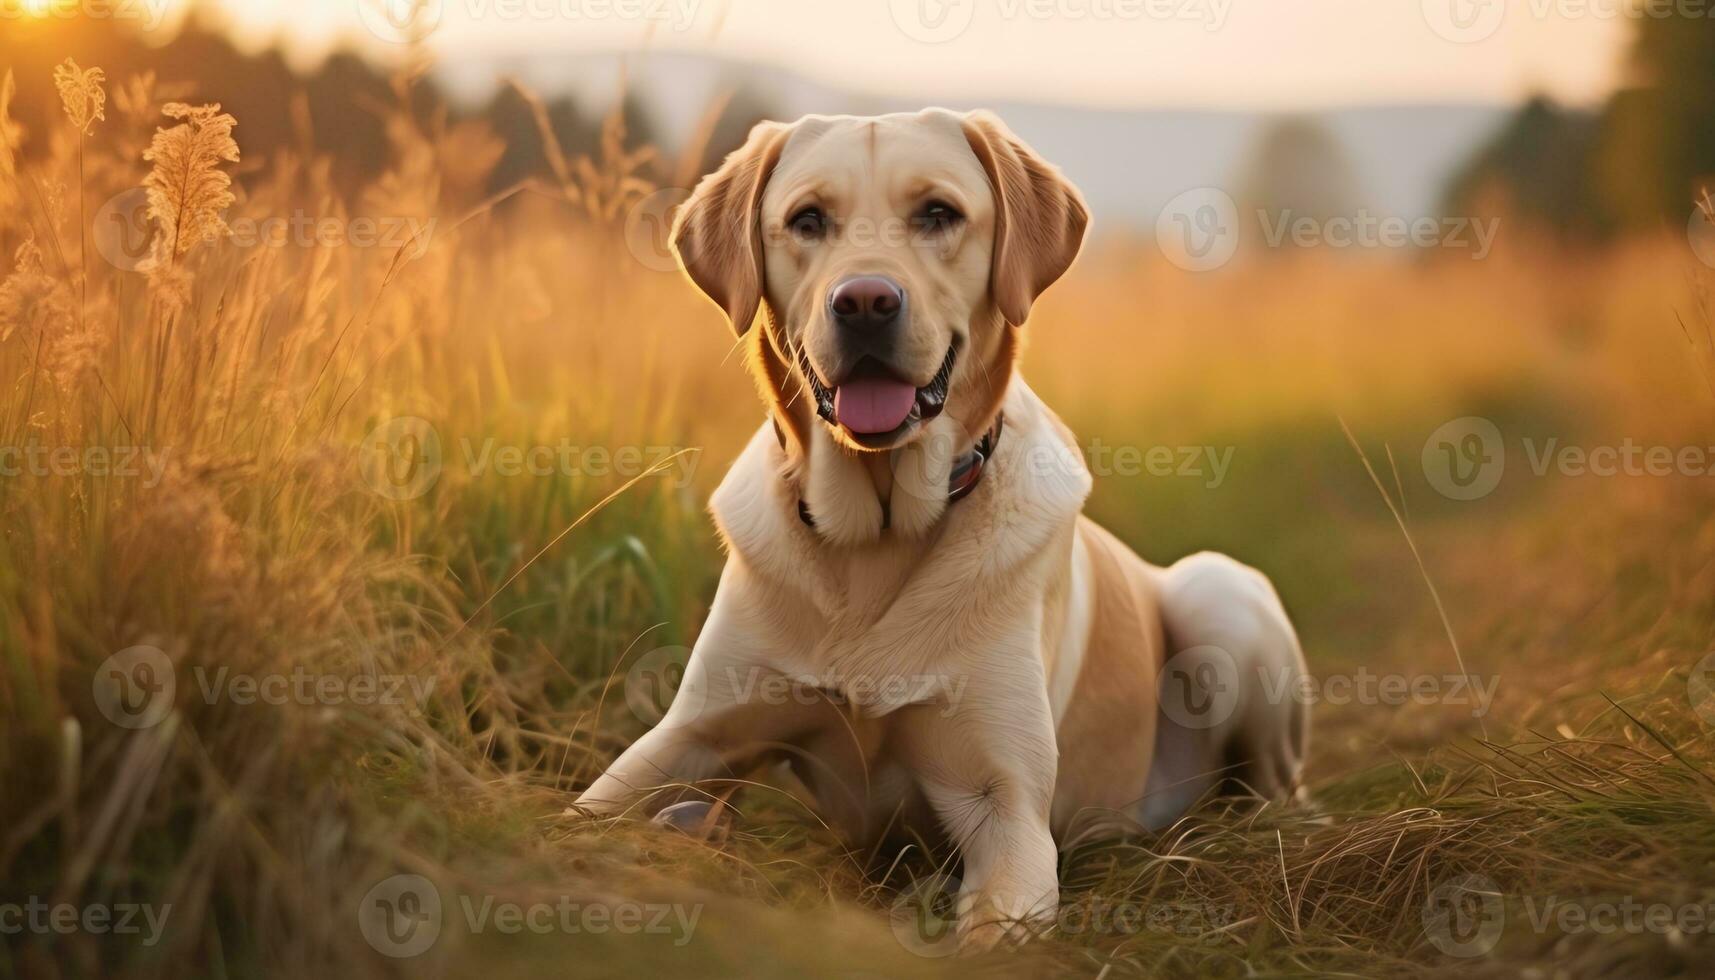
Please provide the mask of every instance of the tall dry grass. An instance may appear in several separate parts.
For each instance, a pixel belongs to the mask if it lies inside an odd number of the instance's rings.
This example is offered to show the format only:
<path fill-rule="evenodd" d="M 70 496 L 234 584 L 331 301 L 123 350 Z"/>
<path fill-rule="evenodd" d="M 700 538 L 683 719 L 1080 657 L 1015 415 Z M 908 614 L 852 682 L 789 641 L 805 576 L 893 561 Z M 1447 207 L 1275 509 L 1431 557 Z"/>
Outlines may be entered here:
<path fill-rule="evenodd" d="M 390 792 L 422 793 L 438 827 L 446 804 L 480 808 L 525 783 L 565 787 L 598 734 L 581 718 L 598 664 L 612 659 L 622 630 L 683 589 L 650 549 L 666 541 L 689 496 L 646 488 L 627 500 L 624 520 L 664 526 L 613 555 L 563 550 L 526 569 L 527 559 L 614 487 L 600 479 L 482 481 L 457 466 L 460 438 L 549 443 L 569 432 L 668 446 L 662 415 L 680 408 L 591 392 L 588 378 L 660 390 L 664 372 L 593 344 L 597 325 L 659 308 L 622 278 L 596 272 L 557 277 L 600 259 L 614 229 L 556 214 L 525 242 L 504 233 L 478 205 L 493 138 L 465 126 L 423 132 L 402 113 L 383 120 L 395 151 L 394 167 L 353 206 L 332 191 L 327 160 L 281 156 L 232 185 L 243 125 L 213 107 L 162 101 L 149 78 L 129 81 L 104 119 L 105 78 L 68 62 L 57 78 L 68 117 L 35 160 L 6 125 L 7 204 L 0 235 L 13 259 L 0 290 L 0 376 L 6 378 L 1 441 L 19 449 L 1 492 L 0 631 L 5 658 L 1 875 L 7 894 L 91 903 L 147 899 L 174 907 L 177 925 L 144 964 L 224 963 L 304 974 L 380 960 L 350 927 L 353 904 L 381 870 L 420 860 L 410 837 L 423 815 L 386 805 Z M 319 676 L 409 675 L 432 693 L 418 703 L 363 706 L 240 705 L 196 696 L 203 669 L 266 677 L 304 668 Z M 363 435 L 379 422 L 406 413 L 437 419 L 447 446 L 447 481 L 426 498 L 395 503 L 364 479 Z M 164 723 L 133 732 L 105 719 L 91 693 L 107 657 L 140 644 L 163 650 L 179 678 L 178 707 Z M 406 236 L 370 247 L 303 239 L 290 229 L 236 243 L 229 225 L 302 214 L 350 232 L 363 218 L 417 222 Z M 119 949 L 75 937 L 0 956 L 5 973 L 80 975 L 131 962 Z M 536 606 L 495 605 L 502 582 L 523 571 Z M 520 392 L 512 371 L 528 363 L 555 364 Z M 116 202 L 119 212 L 86 221 L 81 201 Z M 669 388 L 695 399 L 696 379 Z"/>
<path fill-rule="evenodd" d="M 0 486 L 0 900 L 171 905 L 171 926 L 153 948 L 92 935 L 0 937 L 0 975 L 380 975 L 417 972 L 692 973 L 943 972 L 895 943 L 876 907 L 933 858 L 912 853 L 881 873 L 839 847 L 785 788 L 747 790 L 742 823 L 722 848 L 564 814 L 569 796 L 641 729 L 612 681 L 644 650 L 692 640 L 720 565 L 701 500 L 759 416 L 725 330 L 674 273 L 657 269 L 626 219 L 671 171 L 609 121 L 599 158 L 570 159 L 549 141 L 552 180 L 492 198 L 482 189 L 500 148 L 482 127 L 384 114 L 393 165 L 355 201 L 334 192 L 327 158 L 247 159 L 242 123 L 144 78 L 113 81 L 69 63 L 61 77 L 68 117 L 50 132 L 22 134 L 4 113 L 11 97 L 49 99 L 48 79 L 4 80 L 0 113 L 0 446 L 36 450 Z M 1160 838 L 1078 849 L 1064 860 L 1067 905 L 1128 902 L 1222 910 L 1220 927 L 1126 935 L 1060 935 L 983 965 L 1023 973 L 1400 971 L 1443 960 L 1426 944 L 1418 906 L 1446 874 L 1481 869 L 1510 887 L 1689 893 L 1710 887 L 1708 738 L 1684 700 L 1687 655 L 1710 641 L 1709 493 L 1700 481 L 1532 486 L 1496 508 L 1451 510 L 1413 484 L 1409 504 L 1477 673 L 1505 672 L 1507 712 L 1491 742 L 1442 709 L 1319 708 L 1314 813 L 1208 811 Z M 1678 250 L 1650 241 L 1594 257 L 1505 249 L 1489 262 L 1352 263 L 1315 255 L 1187 280 L 1138 242 L 1111 237 L 1041 303 L 1026 370 L 1083 435 L 1131 445 L 1231 443 L 1249 460 L 1224 491 L 1136 478 L 1104 480 L 1094 509 L 1155 559 L 1221 543 L 1274 574 L 1305 626 L 1314 669 L 1440 663 L 1447 651 L 1401 543 L 1333 420 L 1350 418 L 1362 439 L 1419 439 L 1440 420 L 1474 412 L 1587 438 L 1707 439 L 1707 414 L 1671 314 L 1697 315 Z M 398 871 L 421 873 L 464 895 L 669 896 L 710 910 L 685 950 L 598 936 L 529 940 L 451 933 L 422 961 L 389 961 L 362 939 L 355 908 L 370 886 Z M 242 704 L 201 690 L 222 669 L 231 674 L 411 678 L 423 693 L 395 704 Z M 631 485 L 609 465 L 532 478 L 472 466 L 482 447 L 561 443 L 655 451 L 667 467 Z M 116 654 L 141 645 L 162 650 L 179 685 L 170 714 L 147 728 L 121 728 L 101 710 Z M 394 493 L 428 457 L 376 458 L 372 435 L 400 417 L 425 420 L 440 445 L 440 476 L 418 496 Z M 279 226 L 301 214 L 352 237 L 366 220 L 406 230 L 368 247 Z M 1589 969 L 1614 954 L 1586 935 L 1554 954 Z M 137 472 L 113 475 L 91 461 L 99 450 L 139 452 Z M 1677 941 L 1642 936 L 1629 951 L 1671 965 Z M 1481 968 L 1539 962 L 1529 936 Z"/>

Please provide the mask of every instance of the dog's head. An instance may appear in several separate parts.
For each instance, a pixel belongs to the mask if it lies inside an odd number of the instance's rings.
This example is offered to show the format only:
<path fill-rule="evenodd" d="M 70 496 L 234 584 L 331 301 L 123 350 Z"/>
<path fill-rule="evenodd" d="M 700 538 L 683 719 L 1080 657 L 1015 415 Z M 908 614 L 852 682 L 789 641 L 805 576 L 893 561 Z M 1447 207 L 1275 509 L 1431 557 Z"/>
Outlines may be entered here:
<path fill-rule="evenodd" d="M 765 304 L 770 315 L 761 371 L 783 405 L 794 403 L 786 388 L 831 427 L 840 443 L 857 450 L 889 450 L 909 443 L 944 409 L 979 432 L 997 407 L 1016 347 L 1007 325 L 1023 325 L 1037 296 L 1068 269 L 1080 247 L 1089 215 L 1075 188 L 991 116 L 933 110 L 876 117 L 807 117 L 793 124 L 762 123 L 720 169 L 703 180 L 678 213 L 673 244 L 691 280 L 724 311 L 742 336 Z"/>

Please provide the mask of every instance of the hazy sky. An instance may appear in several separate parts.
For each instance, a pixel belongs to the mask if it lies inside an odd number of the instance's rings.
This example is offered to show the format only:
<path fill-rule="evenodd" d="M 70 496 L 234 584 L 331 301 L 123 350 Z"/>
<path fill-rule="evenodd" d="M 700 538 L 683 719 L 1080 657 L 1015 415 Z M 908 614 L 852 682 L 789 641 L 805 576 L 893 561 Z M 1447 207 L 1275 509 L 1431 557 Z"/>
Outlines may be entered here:
<path fill-rule="evenodd" d="M 216 0 L 236 17 L 252 40 L 283 35 L 317 53 L 342 36 L 382 53 L 402 51 L 398 36 L 432 26 L 425 42 L 445 56 L 621 50 L 686 49 L 764 61 L 837 85 L 908 97 L 923 86 L 961 95 L 1113 106 L 1288 108 L 1395 102 L 1512 102 L 1543 89 L 1571 103 L 1593 103 L 1615 85 L 1630 29 L 1626 0 L 429 0 L 414 24 L 397 12 L 414 0 Z"/>

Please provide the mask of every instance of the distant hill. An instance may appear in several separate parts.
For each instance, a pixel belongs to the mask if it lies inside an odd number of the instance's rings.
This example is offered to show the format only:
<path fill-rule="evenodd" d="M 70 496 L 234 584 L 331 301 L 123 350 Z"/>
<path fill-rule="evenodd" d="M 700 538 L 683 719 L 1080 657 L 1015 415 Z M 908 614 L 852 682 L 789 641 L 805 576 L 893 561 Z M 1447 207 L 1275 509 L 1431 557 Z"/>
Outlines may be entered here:
<path fill-rule="evenodd" d="M 1151 226 L 1165 203 L 1184 190 L 1212 185 L 1232 192 L 1252 148 L 1273 116 L 1259 112 L 1152 109 L 1113 110 L 1000 100 L 979 104 L 995 111 L 1048 158 L 1061 165 L 1085 192 L 1102 226 Z M 773 117 L 792 118 L 807 113 L 879 113 L 939 105 L 960 109 L 980 107 L 966 100 L 941 98 L 929 91 L 917 103 L 835 88 L 783 70 L 692 53 L 652 52 L 545 57 L 448 59 L 439 66 L 436 77 L 454 101 L 473 106 L 487 102 L 499 77 L 517 76 L 549 97 L 573 94 L 586 111 L 594 114 L 613 104 L 622 70 L 632 93 L 659 130 L 653 136 L 672 149 L 686 136 L 718 93 L 737 90 L 745 104 Z M 1340 142 L 1356 173 L 1355 197 L 1380 214 L 1414 217 L 1436 215 L 1449 180 L 1504 123 L 1513 107 L 1478 105 L 1378 105 L 1310 113 Z"/>
<path fill-rule="evenodd" d="M 629 139 L 682 149 L 718 95 L 737 93 L 710 147 L 721 154 L 737 145 L 751 120 L 795 117 L 808 113 L 878 113 L 941 105 L 962 110 L 979 105 L 930 90 L 912 102 L 823 84 L 779 68 L 683 51 L 517 56 L 447 55 L 427 82 L 412 89 L 412 109 L 426 124 L 438 119 L 442 100 L 453 104 L 453 118 L 481 118 L 509 147 L 491 179 L 497 190 L 546 171 L 547 163 L 534 113 L 516 92 L 501 89 L 504 78 L 517 76 L 544 96 L 551 125 L 567 154 L 595 152 L 601 118 L 614 107 L 622 76 L 626 80 Z M 103 67 L 115 84 L 151 69 L 172 89 L 198 101 L 219 101 L 239 118 L 237 137 L 250 167 L 263 165 L 275 151 L 307 145 L 334 158 L 336 181 L 348 191 L 362 186 L 385 166 L 389 152 L 380 120 L 397 101 L 384 67 L 343 51 L 312 68 L 295 70 L 278 50 L 240 51 L 217 29 L 194 18 L 186 28 L 163 43 L 147 43 L 121 29 L 94 31 L 58 19 L 12 24 L 0 33 L 0 66 L 16 70 L 20 96 L 13 108 L 32 137 L 25 152 L 40 153 L 57 109 L 50 82 L 53 65 L 70 53 L 83 64 Z M 1095 211 L 1098 229 L 1150 228 L 1169 199 L 1192 188 L 1217 186 L 1236 196 L 1259 143 L 1275 117 L 1258 112 L 1157 109 L 1097 109 L 1000 99 L 986 103 L 1081 186 Z M 1347 196 L 1382 215 L 1434 216 L 1452 177 L 1502 128 L 1512 107 L 1382 105 L 1317 112 L 1309 119 L 1333 138 L 1354 184 Z"/>

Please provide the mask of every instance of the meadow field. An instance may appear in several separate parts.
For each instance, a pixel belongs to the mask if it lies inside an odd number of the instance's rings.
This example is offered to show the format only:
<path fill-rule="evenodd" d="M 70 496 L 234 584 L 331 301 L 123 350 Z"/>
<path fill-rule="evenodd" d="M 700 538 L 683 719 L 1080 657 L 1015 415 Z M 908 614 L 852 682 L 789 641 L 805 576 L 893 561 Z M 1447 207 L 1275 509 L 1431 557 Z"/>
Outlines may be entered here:
<path fill-rule="evenodd" d="M 552 159 L 556 179 L 495 199 L 480 188 L 499 150 L 479 128 L 389 120 L 390 170 L 356 199 L 335 190 L 323 158 L 248 159 L 217 112 L 166 108 L 149 79 L 67 77 L 68 117 L 47 133 L 7 125 L 7 100 L 60 100 L 50 78 L 7 78 L 0 108 L 0 617 L 0 904 L 155 912 L 141 933 L 32 923 L 0 934 L 0 976 L 605 976 L 1274 975 L 1665 976 L 1707 972 L 1715 885 L 1715 387 L 1710 270 L 1676 229 L 1591 252 L 1566 251 L 1505 220 L 1493 255 L 1252 254 L 1200 276 L 1169 264 L 1153 242 L 1097 227 L 1080 264 L 1043 298 L 1026 330 L 1025 377 L 1079 434 L 1098 480 L 1090 511 L 1151 561 L 1219 548 L 1269 573 L 1296 619 L 1314 677 L 1308 805 L 1247 808 L 1216 800 L 1162 835 L 1069 847 L 1058 927 L 1022 948 L 955 960 L 911 904 L 914 882 L 948 866 L 944 852 L 849 853 L 775 772 L 726 787 L 737 814 L 700 837 L 639 821 L 595 822 L 568 807 L 578 791 L 650 722 L 637 666 L 671 662 L 697 636 L 722 560 L 703 504 L 762 413 L 724 321 L 665 261 L 656 215 L 695 174 L 626 145 L 616 122 L 595 159 Z M 414 937 L 374 928 L 373 902 L 428 918 L 400 880 L 428 883 L 435 927 Z"/>

